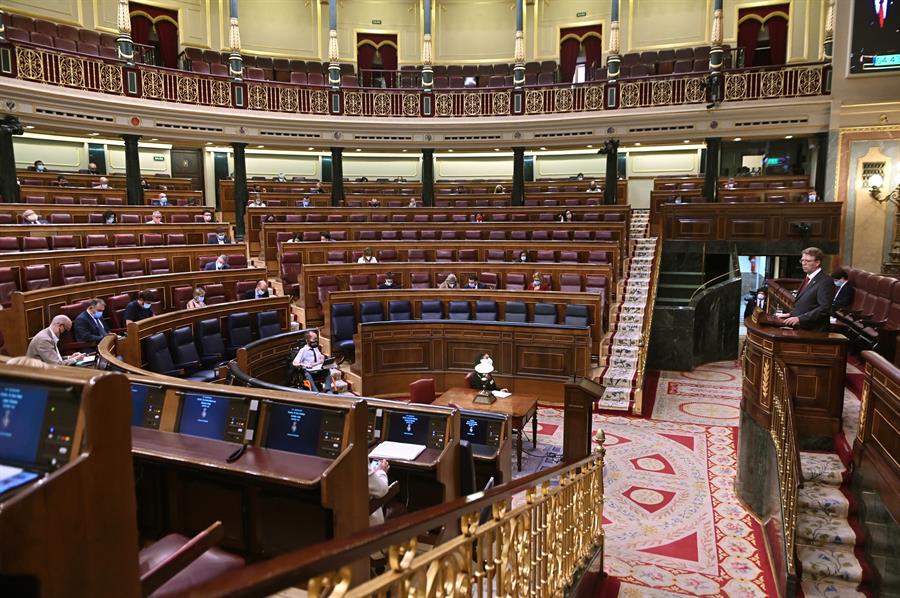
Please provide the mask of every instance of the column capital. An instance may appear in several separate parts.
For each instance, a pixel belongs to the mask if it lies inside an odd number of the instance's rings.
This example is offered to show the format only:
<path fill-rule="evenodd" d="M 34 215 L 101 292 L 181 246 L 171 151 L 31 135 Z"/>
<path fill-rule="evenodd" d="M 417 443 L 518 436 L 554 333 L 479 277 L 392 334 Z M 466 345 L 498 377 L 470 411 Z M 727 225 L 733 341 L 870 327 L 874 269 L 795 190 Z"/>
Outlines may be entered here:
<path fill-rule="evenodd" d="M 17 116 L 7 115 L 0 120 L 0 133 L 11 135 L 21 135 L 24 133 L 24 129 Z"/>
<path fill-rule="evenodd" d="M 231 145 L 233 149 L 244 149 L 247 147 L 248 143 L 244 142 L 231 142 L 230 145 Z"/>

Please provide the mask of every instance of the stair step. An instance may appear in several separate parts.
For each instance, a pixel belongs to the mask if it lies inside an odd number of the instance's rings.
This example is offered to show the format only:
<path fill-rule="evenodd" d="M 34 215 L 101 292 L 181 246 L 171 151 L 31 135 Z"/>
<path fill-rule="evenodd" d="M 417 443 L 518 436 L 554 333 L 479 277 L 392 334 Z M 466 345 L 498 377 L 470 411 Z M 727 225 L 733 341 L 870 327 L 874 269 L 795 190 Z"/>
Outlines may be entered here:
<path fill-rule="evenodd" d="M 823 547 L 798 544 L 797 549 L 798 558 L 802 568 L 802 578 L 809 580 L 831 579 L 831 580 L 847 582 L 851 584 L 858 584 L 862 582 L 863 570 L 851 547 L 830 545 Z"/>
<path fill-rule="evenodd" d="M 847 471 L 838 455 L 834 453 L 826 453 L 802 452 L 800 456 L 803 479 L 805 481 L 826 485 L 839 486 L 843 484 Z"/>
<path fill-rule="evenodd" d="M 799 491 L 797 503 L 799 511 L 817 513 L 828 516 L 845 518 L 849 515 L 850 507 L 849 501 L 838 487 L 827 485 L 806 483 Z"/>
<path fill-rule="evenodd" d="M 818 580 L 803 579 L 801 583 L 801 589 L 805 598 L 865 598 L 865 594 L 857 590 L 857 584 L 828 579 Z"/>
<path fill-rule="evenodd" d="M 856 535 L 846 518 L 829 517 L 815 513 L 799 513 L 797 519 L 797 530 L 798 538 L 805 544 L 819 546 L 823 546 L 831 544 L 851 547 L 856 545 L 857 539 Z"/>

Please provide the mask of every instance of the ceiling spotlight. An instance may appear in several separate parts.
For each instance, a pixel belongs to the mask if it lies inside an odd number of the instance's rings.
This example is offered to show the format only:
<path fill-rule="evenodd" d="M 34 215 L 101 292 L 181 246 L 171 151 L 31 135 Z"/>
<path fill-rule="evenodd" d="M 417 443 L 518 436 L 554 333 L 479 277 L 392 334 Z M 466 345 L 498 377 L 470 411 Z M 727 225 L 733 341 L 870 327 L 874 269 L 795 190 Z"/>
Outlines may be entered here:
<path fill-rule="evenodd" d="M 94 137 L 99 136 L 99 133 L 95 132 L 93 132 L 88 135 Z"/>
<path fill-rule="evenodd" d="M 206 146 L 210 146 L 214 144 L 211 142 L 206 142 L 205 144 Z"/>
<path fill-rule="evenodd" d="M 546 151 L 548 149 L 545 147 L 540 147 L 539 149 L 542 151 Z"/>
<path fill-rule="evenodd" d="M 637 147 L 640 147 L 641 145 L 641 143 L 640 142 L 636 142 L 634 145 Z"/>
<path fill-rule="evenodd" d="M 25 129 L 33 129 L 36 127 L 33 125 L 27 125 L 26 124 Z"/>
<path fill-rule="evenodd" d="M 690 141 L 689 139 L 686 139 L 682 141 L 686 144 L 691 142 Z"/>
<path fill-rule="evenodd" d="M 494 148 L 494 150 L 492 151 L 499 152 L 500 150 L 500 148 Z"/>
<path fill-rule="evenodd" d="M 793 135 L 785 135 L 785 139 L 792 139 L 793 137 Z"/>
<path fill-rule="evenodd" d="M 452 153 L 455 151 L 452 149 L 448 149 L 448 151 L 447 149 L 448 153 Z"/>
<path fill-rule="evenodd" d="M 355 150 L 356 152 L 360 152 L 363 150 L 360 148 L 356 148 Z"/>
<path fill-rule="evenodd" d="M 402 149 L 402 152 L 408 152 L 408 149 Z"/>
<path fill-rule="evenodd" d="M 589 149 L 595 147 L 591 144 L 587 145 L 586 147 Z"/>
<path fill-rule="evenodd" d="M 736 142 L 742 141 L 742 138 L 740 137 L 736 137 L 732 140 Z"/>
<path fill-rule="evenodd" d="M 148 141 L 154 142 L 158 141 L 158 138 L 152 138 Z"/>
<path fill-rule="evenodd" d="M 308 147 L 308 151 L 313 151 L 316 149 L 313 147 Z"/>

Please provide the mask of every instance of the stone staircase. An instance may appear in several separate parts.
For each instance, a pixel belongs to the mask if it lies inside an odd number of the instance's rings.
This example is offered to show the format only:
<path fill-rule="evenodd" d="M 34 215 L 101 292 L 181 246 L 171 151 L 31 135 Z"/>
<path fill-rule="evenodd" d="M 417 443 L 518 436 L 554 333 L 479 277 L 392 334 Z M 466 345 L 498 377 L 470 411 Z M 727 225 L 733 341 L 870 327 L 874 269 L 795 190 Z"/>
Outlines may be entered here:
<path fill-rule="evenodd" d="M 809 598 L 818 597 L 837 598 L 869 596 L 867 570 L 860 558 L 863 539 L 856 524 L 856 506 L 848 487 L 849 477 L 847 468 L 836 453 L 801 452 L 801 465 L 804 483 L 799 492 L 797 502 L 796 550 L 801 569 L 800 584 L 803 595 Z"/>
<path fill-rule="evenodd" d="M 618 293 L 619 303 L 611 307 L 609 324 L 610 328 L 608 350 L 601 358 L 601 371 L 596 381 L 605 387 L 604 394 L 597 407 L 604 410 L 619 411 L 630 411 L 634 400 L 638 405 L 642 386 L 647 345 L 646 340 L 649 335 L 649 323 L 644 319 L 652 317 L 652 304 L 655 297 L 653 268 L 658 245 L 656 237 L 649 237 L 649 210 L 633 210 L 631 215 L 630 252 L 625 260 L 623 281 Z M 648 335 L 644 334 L 646 325 Z"/>

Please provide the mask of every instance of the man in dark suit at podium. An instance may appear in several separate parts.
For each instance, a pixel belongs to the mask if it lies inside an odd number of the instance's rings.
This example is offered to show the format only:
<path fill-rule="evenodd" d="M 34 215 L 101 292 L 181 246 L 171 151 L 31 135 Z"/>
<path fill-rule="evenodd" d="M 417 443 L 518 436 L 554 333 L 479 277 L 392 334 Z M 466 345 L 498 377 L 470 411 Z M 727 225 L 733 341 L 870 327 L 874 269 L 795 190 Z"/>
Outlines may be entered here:
<path fill-rule="evenodd" d="M 793 308 L 789 314 L 781 316 L 784 324 L 790 326 L 795 326 L 805 330 L 827 332 L 829 328 L 830 313 L 835 291 L 835 287 L 831 278 L 823 272 L 821 267 L 824 255 L 820 249 L 811 247 L 804 250 L 801 255 L 801 266 L 806 276 L 797 293 Z"/>

